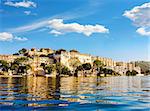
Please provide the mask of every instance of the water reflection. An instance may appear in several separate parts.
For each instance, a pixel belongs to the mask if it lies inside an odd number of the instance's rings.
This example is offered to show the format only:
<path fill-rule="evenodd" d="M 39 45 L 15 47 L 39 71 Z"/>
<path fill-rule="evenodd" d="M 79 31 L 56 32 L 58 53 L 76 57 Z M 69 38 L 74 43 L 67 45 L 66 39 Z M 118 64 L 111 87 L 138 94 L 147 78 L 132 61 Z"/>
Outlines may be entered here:
<path fill-rule="evenodd" d="M 92 110 L 115 110 L 119 109 L 122 110 L 137 109 L 148 110 L 150 101 L 150 77 L 128 77 L 123 76 L 119 77 L 108 77 L 104 78 L 90 77 L 64 77 L 58 78 L 37 77 L 11 78 L 0 78 L 0 110 L 9 110 L 11 109 L 16 110 L 20 110 L 17 108 L 21 108 L 25 110 L 48 110 L 49 108 L 52 110 L 62 110 L 62 108 L 65 110 L 81 110 L 85 109 Z"/>

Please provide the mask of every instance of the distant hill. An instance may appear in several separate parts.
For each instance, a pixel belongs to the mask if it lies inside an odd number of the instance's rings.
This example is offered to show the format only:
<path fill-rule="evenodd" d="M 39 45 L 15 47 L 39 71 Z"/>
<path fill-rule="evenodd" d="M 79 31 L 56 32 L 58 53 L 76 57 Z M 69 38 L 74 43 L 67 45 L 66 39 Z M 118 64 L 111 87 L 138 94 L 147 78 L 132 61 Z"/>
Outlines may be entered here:
<path fill-rule="evenodd" d="M 142 73 L 147 73 L 145 72 L 149 70 L 150 72 L 150 62 L 144 61 L 139 61 L 135 62 L 135 65 L 141 67 Z"/>

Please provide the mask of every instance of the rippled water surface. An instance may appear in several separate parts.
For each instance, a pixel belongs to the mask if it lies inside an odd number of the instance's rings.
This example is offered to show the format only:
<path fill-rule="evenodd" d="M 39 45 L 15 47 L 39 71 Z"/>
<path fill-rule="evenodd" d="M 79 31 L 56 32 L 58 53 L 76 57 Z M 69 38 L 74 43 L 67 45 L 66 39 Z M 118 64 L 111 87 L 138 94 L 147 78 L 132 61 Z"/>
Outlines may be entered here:
<path fill-rule="evenodd" d="M 58 111 L 56 110 L 65 111 L 84 111 L 82 110 L 89 111 L 131 111 L 150 111 L 150 76 L 136 77 L 129 77 L 121 76 L 119 77 L 108 77 L 104 78 L 88 77 L 67 77 L 55 78 L 37 77 L 15 78 L 0 78 L 0 111 L 7 110 L 23 110 L 21 111 L 28 110 L 35 110 L 33 111 L 42 110 L 53 110 Z"/>

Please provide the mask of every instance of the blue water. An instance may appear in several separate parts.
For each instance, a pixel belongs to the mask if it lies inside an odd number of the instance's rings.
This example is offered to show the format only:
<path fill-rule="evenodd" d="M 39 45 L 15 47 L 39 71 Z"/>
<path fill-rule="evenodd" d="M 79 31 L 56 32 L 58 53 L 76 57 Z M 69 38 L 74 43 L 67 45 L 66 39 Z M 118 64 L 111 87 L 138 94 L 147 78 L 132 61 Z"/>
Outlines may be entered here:
<path fill-rule="evenodd" d="M 37 77 L 15 78 L 0 78 L 0 111 L 12 111 L 19 110 L 17 111 L 32 110 L 37 111 L 39 110 L 44 111 L 42 110 L 51 111 L 51 110 L 58 111 L 114 111 L 150 111 L 150 76 L 136 77 L 129 77 L 122 76 L 118 77 L 107 77 L 103 78 L 89 77 L 67 77 L 55 78 Z"/>

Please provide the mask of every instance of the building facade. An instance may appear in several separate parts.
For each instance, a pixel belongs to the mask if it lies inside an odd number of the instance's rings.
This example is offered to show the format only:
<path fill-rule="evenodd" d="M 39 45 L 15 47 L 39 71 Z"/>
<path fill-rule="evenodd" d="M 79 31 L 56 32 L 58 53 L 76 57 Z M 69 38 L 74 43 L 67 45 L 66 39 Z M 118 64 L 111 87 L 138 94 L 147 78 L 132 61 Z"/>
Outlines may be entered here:
<path fill-rule="evenodd" d="M 3 60 L 8 62 L 12 62 L 16 59 L 20 57 L 21 57 L 23 56 L 15 55 L 0 55 L 0 60 Z"/>
<path fill-rule="evenodd" d="M 60 53 L 56 53 L 57 51 L 51 49 L 45 48 L 41 48 L 43 49 L 38 50 L 34 48 L 30 49 L 32 50 L 27 50 L 27 55 L 31 57 L 32 59 L 31 58 L 28 62 L 31 66 L 34 71 L 41 70 L 41 65 L 42 63 L 47 64 L 56 64 L 54 63 L 58 62 L 67 67 L 72 71 L 73 69 L 74 71 L 74 67 L 78 67 L 76 66 L 86 63 L 90 63 L 92 65 L 95 60 L 99 60 L 103 63 L 105 67 L 113 70 L 123 75 L 124 73 L 125 75 L 128 70 L 131 71 L 135 70 L 136 71 L 139 73 L 141 73 L 141 68 L 136 66 L 134 62 L 127 63 L 125 62 L 117 62 L 113 60 L 110 58 L 101 57 L 97 56 L 92 56 L 88 54 L 82 54 L 76 51 L 72 51 L 68 52 L 64 50 L 58 52 Z M 21 57 L 25 57 L 27 56 L 17 55 L 0 55 L 0 60 L 4 60 L 8 62 L 12 62 L 16 59 Z"/>

